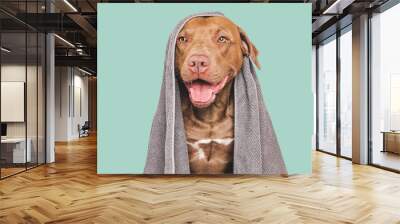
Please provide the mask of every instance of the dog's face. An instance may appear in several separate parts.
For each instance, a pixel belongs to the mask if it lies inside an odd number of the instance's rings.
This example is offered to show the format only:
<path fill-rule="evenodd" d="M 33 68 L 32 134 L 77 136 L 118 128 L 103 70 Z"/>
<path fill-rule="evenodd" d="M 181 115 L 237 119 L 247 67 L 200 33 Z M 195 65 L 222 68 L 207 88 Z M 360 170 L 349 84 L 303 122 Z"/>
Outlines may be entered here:
<path fill-rule="evenodd" d="M 177 39 L 176 48 L 175 66 L 188 91 L 190 100 L 193 105 L 198 108 L 205 108 L 212 104 L 215 100 L 216 96 L 225 86 L 229 82 L 234 78 L 241 68 L 244 55 L 249 55 L 259 68 L 257 57 L 257 50 L 246 35 L 240 28 L 227 18 L 220 16 L 212 16 L 210 17 L 197 17 L 192 19 L 186 23 L 178 35 Z"/>

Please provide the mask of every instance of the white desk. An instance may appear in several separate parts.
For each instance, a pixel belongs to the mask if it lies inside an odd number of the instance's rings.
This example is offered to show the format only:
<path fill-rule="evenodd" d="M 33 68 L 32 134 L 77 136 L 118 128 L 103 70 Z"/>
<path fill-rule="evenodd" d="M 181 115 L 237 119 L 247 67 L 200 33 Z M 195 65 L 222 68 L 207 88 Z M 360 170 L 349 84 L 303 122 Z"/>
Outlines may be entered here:
<path fill-rule="evenodd" d="M 31 146 L 32 142 L 30 138 L 27 138 L 27 143 L 26 152 L 25 149 L 25 138 L 4 138 L 6 139 L 1 139 L 1 144 L 7 146 L 5 147 L 13 146 L 12 151 L 13 151 L 12 156 L 13 157 L 12 162 L 15 163 L 20 163 L 31 162 Z"/>

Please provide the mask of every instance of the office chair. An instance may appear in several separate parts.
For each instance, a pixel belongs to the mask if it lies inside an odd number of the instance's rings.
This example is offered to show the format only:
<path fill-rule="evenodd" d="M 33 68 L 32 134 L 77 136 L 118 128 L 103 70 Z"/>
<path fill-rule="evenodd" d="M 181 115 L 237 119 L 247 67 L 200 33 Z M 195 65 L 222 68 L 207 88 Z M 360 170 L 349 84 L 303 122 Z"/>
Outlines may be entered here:
<path fill-rule="evenodd" d="M 85 121 L 85 122 L 80 128 L 80 125 L 78 125 L 79 134 L 79 138 L 82 137 L 87 137 L 89 134 L 90 124 L 89 126 L 89 121 Z"/>

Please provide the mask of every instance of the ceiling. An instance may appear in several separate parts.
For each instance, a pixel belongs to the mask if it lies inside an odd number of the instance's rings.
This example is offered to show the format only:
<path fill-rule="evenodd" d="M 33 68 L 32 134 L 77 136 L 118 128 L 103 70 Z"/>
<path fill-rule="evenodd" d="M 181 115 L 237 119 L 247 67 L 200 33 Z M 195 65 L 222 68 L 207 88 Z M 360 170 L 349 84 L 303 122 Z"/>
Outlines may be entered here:
<path fill-rule="evenodd" d="M 2 31 L 6 33 L 15 33 L 13 34 L 7 34 L 6 38 L 10 38 L 10 41 L 14 40 L 16 45 L 25 43 L 16 43 L 21 41 L 17 33 L 23 31 L 27 28 L 32 31 L 47 32 L 55 32 L 60 38 L 56 38 L 56 64 L 85 67 L 95 72 L 96 71 L 97 41 L 97 3 L 108 2 L 108 3 L 167 2 L 183 2 L 178 0 L 167 1 L 163 0 L 96 0 L 47 0 L 47 8 L 45 0 L 1 0 L 0 5 L 0 19 Z M 340 24 L 345 27 L 347 18 L 347 23 L 351 23 L 351 17 L 375 8 L 389 0 L 263 0 L 240 1 L 234 2 L 250 2 L 259 3 L 263 2 L 276 3 L 312 3 L 312 26 L 313 44 L 317 43 L 328 36 L 335 32 L 339 20 L 344 21 Z M 185 2 L 227 2 L 225 1 L 200 1 L 193 0 Z"/>

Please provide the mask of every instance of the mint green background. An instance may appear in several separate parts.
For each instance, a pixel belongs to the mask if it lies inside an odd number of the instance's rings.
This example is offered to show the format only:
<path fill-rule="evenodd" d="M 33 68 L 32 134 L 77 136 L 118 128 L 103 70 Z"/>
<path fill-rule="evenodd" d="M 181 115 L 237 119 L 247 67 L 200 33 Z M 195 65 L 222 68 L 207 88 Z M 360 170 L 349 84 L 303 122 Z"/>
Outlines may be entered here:
<path fill-rule="evenodd" d="M 262 3 L 222 4 L 118 4 L 103 3 L 98 5 L 98 174 L 128 174 L 143 173 L 151 124 L 158 101 L 163 71 L 166 44 L 170 33 L 178 22 L 185 17 L 195 12 L 220 11 L 244 29 L 260 52 L 259 58 L 262 68 L 257 73 L 261 83 L 265 101 L 272 118 L 273 123 L 289 173 L 311 173 L 311 143 L 313 127 L 313 101 L 311 87 L 311 4 L 266 4 Z"/>

